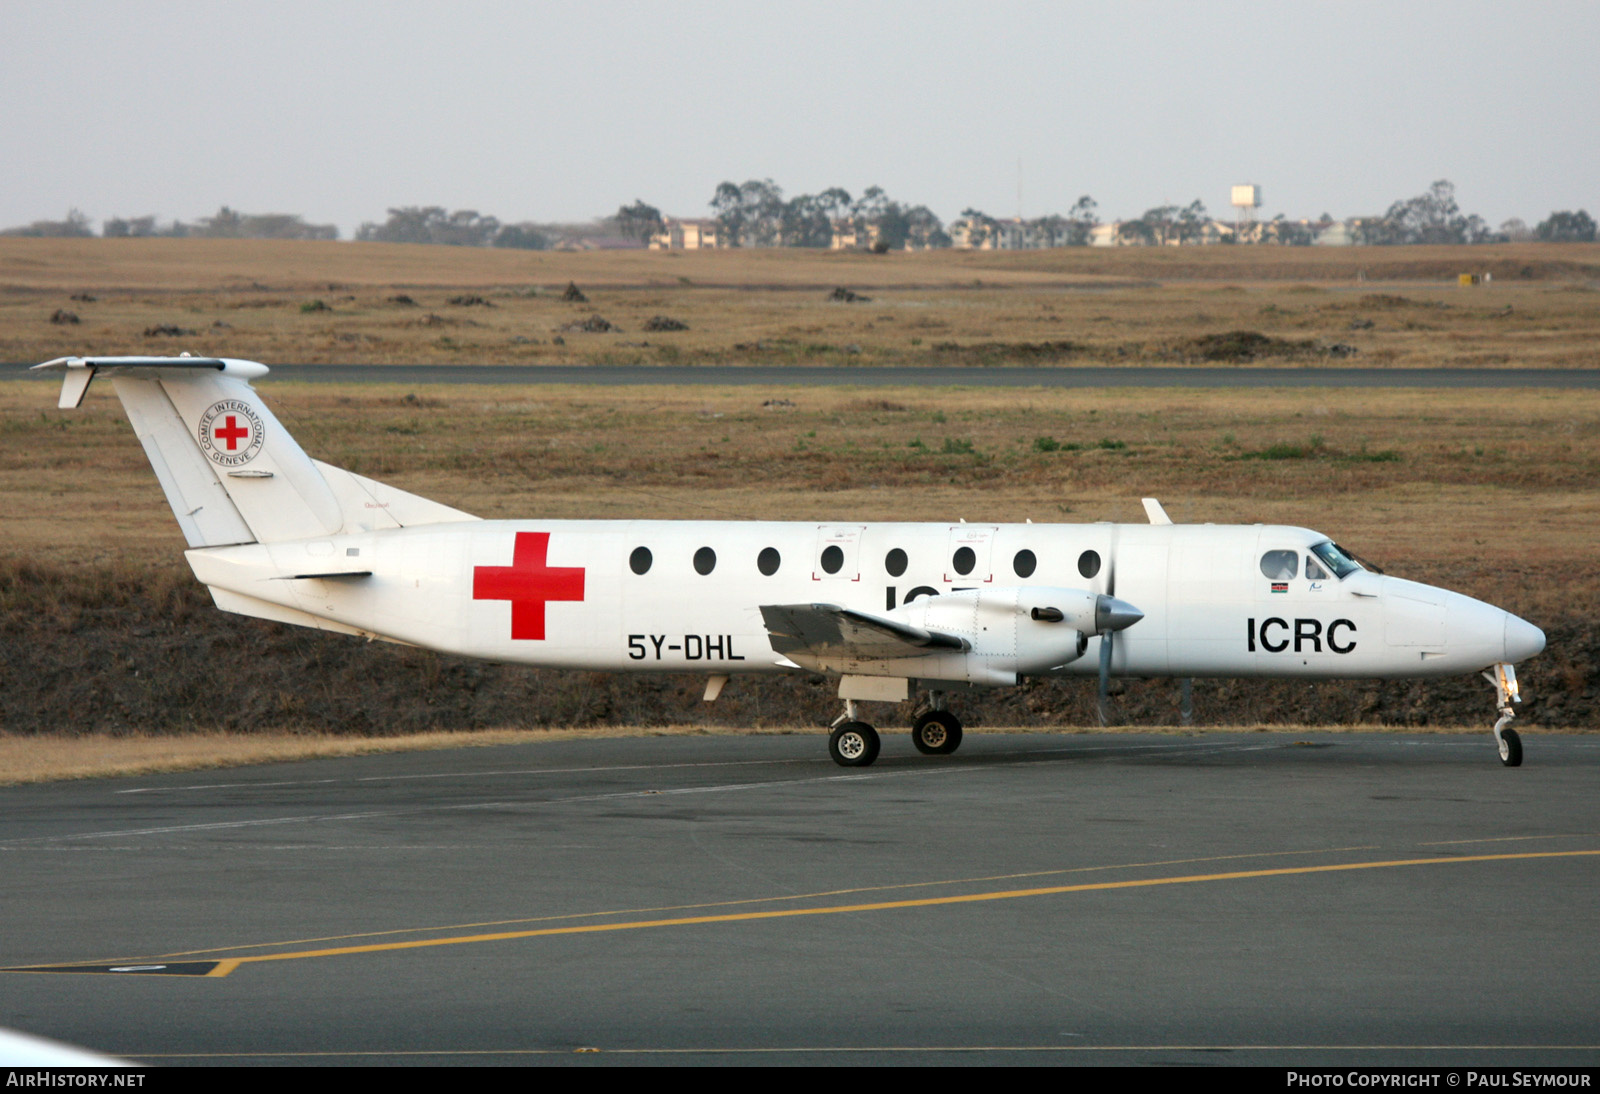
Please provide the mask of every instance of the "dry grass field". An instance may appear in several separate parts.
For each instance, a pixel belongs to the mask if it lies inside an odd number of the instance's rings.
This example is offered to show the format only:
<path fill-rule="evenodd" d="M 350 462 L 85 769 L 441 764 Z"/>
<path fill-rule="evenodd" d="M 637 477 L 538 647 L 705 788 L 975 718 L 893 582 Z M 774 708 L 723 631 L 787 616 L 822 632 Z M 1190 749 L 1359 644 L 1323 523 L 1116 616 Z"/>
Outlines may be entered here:
<path fill-rule="evenodd" d="M 41 240 L 0 238 L 0 360 L 21 363 L 70 353 L 195 352 L 286 363 L 977 364 L 1295 363 L 1370 366 L 1595 367 L 1600 364 L 1600 245 L 1514 245 L 1474 248 L 1082 248 L 1037 252 L 865 254 L 794 251 L 546 253 L 399 245 L 186 240 Z M 1493 273 L 1492 285 L 1461 289 L 1455 282 L 1459 272 Z M 683 323 L 687 330 L 650 330 L 657 316 Z M 868 298 L 850 304 L 830 299 L 836 287 Z M 583 304 L 562 299 L 568 282 L 586 292 Z M 1242 331 L 1262 336 L 1260 341 L 1218 337 Z"/>
<path fill-rule="evenodd" d="M 1138 497 L 1159 495 L 1178 521 L 1303 523 L 1328 532 L 1393 573 L 1446 585 L 1508 607 L 1548 629 L 1552 647 L 1525 670 L 1529 724 L 1594 728 L 1599 722 L 1600 588 L 1593 557 L 1600 512 L 1600 395 L 1578 391 L 849 389 L 294 384 L 262 381 L 275 410 L 311 454 L 483 516 L 1094 521 L 1143 519 Z M 69 352 L 206 352 L 274 361 L 566 361 L 1123 364 L 1200 360 L 1204 337 L 1244 329 L 1278 340 L 1264 361 L 1316 366 L 1339 341 L 1359 350 L 1337 364 L 1596 367 L 1600 296 L 1592 289 L 1600 248 L 1487 248 L 1264 255 L 1216 248 L 1207 253 L 877 256 L 758 252 L 730 255 L 554 255 L 352 245 L 0 240 L 0 358 L 30 362 Z M 179 532 L 112 393 L 97 386 L 79 412 L 58 412 L 48 384 L 0 382 L 0 732 L 13 735 L 239 730 L 372 734 L 517 726 L 695 725 L 808 726 L 833 711 L 824 687 L 773 680 L 701 708 L 694 682 L 670 678 L 619 686 L 613 678 L 478 666 L 221 615 L 187 575 Z M 1411 686 L 1196 683 L 1203 723 L 1316 722 L 1489 724 L 1488 686 L 1463 681 Z M 987 725 L 1081 724 L 1090 710 L 1084 684 L 1035 688 L 988 703 Z M 1172 701 L 1164 683 L 1132 687 L 1123 700 L 1134 721 L 1171 723 Z M 1442 277 L 1464 261 L 1501 270 L 1488 288 L 1460 289 Z M 559 333 L 554 329 L 597 313 L 624 328 L 621 334 Z M 213 666 L 249 647 L 251 670 L 222 680 Z M 641 333 L 657 313 L 688 323 L 687 332 Z M 874 298 L 848 305 L 824 299 L 837 283 Z M 589 292 L 584 306 L 559 299 L 568 280 Z M 143 338 L 159 322 L 202 333 Z M 49 324 L 56 307 L 77 311 L 79 325 Z M 1378 265 L 1409 280 L 1374 285 Z M 468 293 L 494 305 L 446 303 Z M 334 310 L 301 312 L 315 298 Z"/>

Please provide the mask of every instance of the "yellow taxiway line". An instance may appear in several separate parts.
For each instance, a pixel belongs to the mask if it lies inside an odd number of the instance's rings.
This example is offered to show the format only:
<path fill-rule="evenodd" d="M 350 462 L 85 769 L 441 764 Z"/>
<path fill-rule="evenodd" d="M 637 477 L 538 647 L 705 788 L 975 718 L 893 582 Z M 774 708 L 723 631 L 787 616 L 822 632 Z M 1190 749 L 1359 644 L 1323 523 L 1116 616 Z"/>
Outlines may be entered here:
<path fill-rule="evenodd" d="M 1593 856 L 1600 856 L 1600 850 L 1525 852 L 1439 858 L 1416 858 L 1216 873 L 1003 890 L 967 894 L 851 904 L 652 919 L 612 923 L 574 925 L 315 949 L 221 959 L 206 976 L 224 978 L 245 964 L 397 951 L 542 937 L 678 927 L 941 906 L 1063 894 L 1402 867 Z"/>

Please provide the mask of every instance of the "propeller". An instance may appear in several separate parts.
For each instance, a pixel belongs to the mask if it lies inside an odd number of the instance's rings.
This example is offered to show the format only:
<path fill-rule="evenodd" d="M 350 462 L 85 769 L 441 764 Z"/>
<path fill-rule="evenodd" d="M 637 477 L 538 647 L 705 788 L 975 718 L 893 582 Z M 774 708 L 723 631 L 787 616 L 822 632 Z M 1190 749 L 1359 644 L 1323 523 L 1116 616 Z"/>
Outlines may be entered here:
<path fill-rule="evenodd" d="M 1097 707 L 1100 724 L 1106 726 L 1113 725 L 1109 701 L 1109 676 L 1113 654 L 1114 630 L 1101 626 L 1100 600 L 1097 600 L 1096 621 L 1097 632 L 1100 638 L 1098 676 Z M 1116 532 L 1113 524 L 1111 541 L 1108 545 L 1106 563 L 1106 592 L 1101 599 L 1118 604 L 1124 603 L 1115 600 Z"/>

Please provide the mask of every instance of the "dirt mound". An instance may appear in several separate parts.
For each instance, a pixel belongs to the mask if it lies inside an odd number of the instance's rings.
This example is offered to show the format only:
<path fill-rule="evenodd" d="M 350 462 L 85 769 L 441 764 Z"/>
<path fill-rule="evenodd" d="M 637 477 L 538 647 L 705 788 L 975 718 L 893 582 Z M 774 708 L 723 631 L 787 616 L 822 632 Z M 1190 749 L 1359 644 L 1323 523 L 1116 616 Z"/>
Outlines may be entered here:
<path fill-rule="evenodd" d="M 430 312 L 420 319 L 404 321 L 401 325 L 410 328 L 475 327 L 481 325 L 471 320 L 449 318 Z"/>
<path fill-rule="evenodd" d="M 1066 340 L 1006 343 L 994 342 L 963 344 L 952 342 L 941 342 L 933 344 L 932 349 L 938 363 L 972 366 L 981 366 L 1023 362 L 1036 363 L 1057 360 L 1082 352 L 1086 347 L 1078 343 Z"/>
<path fill-rule="evenodd" d="M 599 315 L 590 315 L 583 319 L 562 326 L 556 329 L 564 332 L 585 333 L 595 333 L 620 332 L 620 329 Z"/>
<path fill-rule="evenodd" d="M 569 302 L 580 303 L 587 302 L 588 298 L 576 285 L 575 282 L 570 282 L 562 294 L 562 300 Z"/>
<path fill-rule="evenodd" d="M 825 298 L 831 302 L 852 303 L 859 303 L 870 302 L 871 298 L 860 294 L 841 286 L 836 288 Z"/>
<path fill-rule="evenodd" d="M 650 318 L 644 325 L 643 329 L 647 332 L 684 331 L 690 329 L 687 324 L 669 317 L 658 315 Z"/>
<path fill-rule="evenodd" d="M 1252 361 L 1264 357 L 1290 358 L 1310 355 L 1319 351 L 1314 340 L 1296 342 L 1269 337 L 1257 331 L 1235 330 L 1226 332 L 1201 336 L 1179 344 L 1178 351 L 1181 356 L 1209 361 L 1239 363 Z"/>

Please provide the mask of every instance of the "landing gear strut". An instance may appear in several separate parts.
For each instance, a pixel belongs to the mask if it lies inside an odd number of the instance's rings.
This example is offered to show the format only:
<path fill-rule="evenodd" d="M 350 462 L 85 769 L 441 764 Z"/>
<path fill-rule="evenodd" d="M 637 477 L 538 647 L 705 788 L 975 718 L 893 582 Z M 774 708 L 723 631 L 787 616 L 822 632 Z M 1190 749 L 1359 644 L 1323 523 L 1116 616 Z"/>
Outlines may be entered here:
<path fill-rule="evenodd" d="M 857 709 L 855 700 L 845 700 L 846 710 L 835 723 L 829 738 L 829 754 L 838 765 L 850 767 L 871 765 L 877 758 L 880 748 L 879 736 L 873 726 L 857 719 Z"/>
<path fill-rule="evenodd" d="M 1497 707 L 1500 717 L 1493 728 L 1501 761 L 1505 766 L 1516 767 L 1522 764 L 1522 748 L 1519 735 L 1510 725 L 1514 718 L 1513 704 L 1521 701 L 1514 666 L 1508 663 L 1499 663 L 1482 674 L 1496 689 Z"/>
<path fill-rule="evenodd" d="M 918 751 L 926 755 L 947 755 L 956 751 L 962 740 L 962 724 L 955 716 L 943 708 L 943 694 L 935 692 L 930 695 L 932 708 L 916 718 L 912 728 L 912 740 Z"/>

